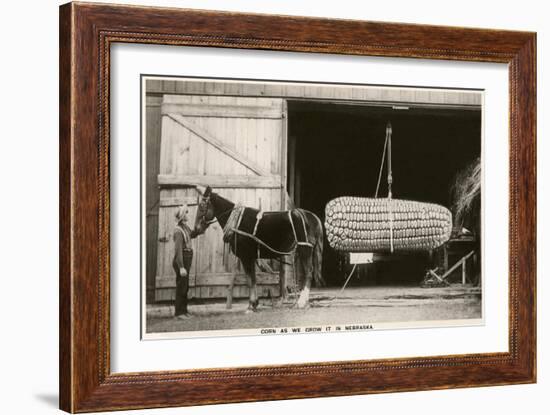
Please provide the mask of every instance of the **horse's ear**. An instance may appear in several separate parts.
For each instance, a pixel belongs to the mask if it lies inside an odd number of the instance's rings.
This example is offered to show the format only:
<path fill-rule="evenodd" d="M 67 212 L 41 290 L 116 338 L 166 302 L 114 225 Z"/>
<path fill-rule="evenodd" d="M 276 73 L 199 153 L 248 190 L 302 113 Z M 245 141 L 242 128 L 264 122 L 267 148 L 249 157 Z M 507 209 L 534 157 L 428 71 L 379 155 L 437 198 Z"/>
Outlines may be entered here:
<path fill-rule="evenodd" d="M 195 187 L 198 193 L 202 196 L 206 192 L 207 188 L 201 185 L 195 185 Z"/>
<path fill-rule="evenodd" d="M 212 188 L 209 186 L 208 185 L 204 193 L 204 197 L 208 197 L 210 196 L 212 192 Z"/>

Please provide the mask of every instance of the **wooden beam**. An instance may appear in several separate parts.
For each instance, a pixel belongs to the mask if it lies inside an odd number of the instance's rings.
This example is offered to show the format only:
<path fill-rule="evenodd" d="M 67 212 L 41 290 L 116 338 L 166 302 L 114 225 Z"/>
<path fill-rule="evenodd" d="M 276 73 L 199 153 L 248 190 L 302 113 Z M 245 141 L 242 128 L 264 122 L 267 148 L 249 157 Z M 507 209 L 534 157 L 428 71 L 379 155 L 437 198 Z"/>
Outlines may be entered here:
<path fill-rule="evenodd" d="M 258 175 L 263 176 L 268 176 L 271 174 L 252 160 L 241 154 L 218 139 L 205 130 L 194 123 L 189 119 L 178 114 L 170 113 L 165 115 L 180 125 L 218 149 L 245 167 L 251 170 Z"/>
<path fill-rule="evenodd" d="M 147 95 L 146 96 L 146 106 L 149 107 L 160 107 L 162 102 L 162 97 Z"/>
<path fill-rule="evenodd" d="M 442 283 L 446 284 L 448 286 L 450 285 L 446 280 L 441 277 L 436 273 L 432 270 L 429 270 L 430 275 L 431 275 L 437 279 Z"/>
<path fill-rule="evenodd" d="M 448 270 L 440 277 L 443 279 L 447 278 L 447 277 L 465 261 L 471 256 L 474 254 L 474 251 L 471 251 L 471 252 L 464 256 L 461 260 L 457 262 Z"/>
<path fill-rule="evenodd" d="M 236 274 L 230 273 L 208 273 L 204 274 L 197 274 L 195 278 L 190 279 L 190 287 L 201 286 L 227 286 L 233 283 L 233 285 L 247 285 L 246 275 L 243 273 Z M 256 272 L 257 284 L 268 285 L 279 285 L 279 277 L 278 273 L 272 273 Z M 166 275 L 161 277 L 157 276 L 156 281 L 156 288 L 170 288 L 175 287 L 175 275 Z"/>
<path fill-rule="evenodd" d="M 199 117 L 222 118 L 238 118 L 261 119 L 280 119 L 284 117 L 280 107 L 272 106 L 262 106 L 256 105 L 252 106 L 240 105 L 227 105 L 205 104 L 185 104 L 163 103 L 161 110 L 163 115 L 171 115 L 175 114 L 186 117 Z"/>
<path fill-rule="evenodd" d="M 309 84 L 301 84 L 296 88 L 288 88 L 288 83 L 282 83 L 270 82 L 251 84 L 243 82 L 234 82 L 230 84 L 225 81 L 195 80 L 178 80 L 178 91 L 160 82 L 146 86 L 147 94 L 161 96 L 169 93 L 172 100 L 182 96 L 247 97 L 256 96 L 266 98 L 282 98 L 316 100 L 329 102 L 358 103 L 374 105 L 389 104 L 417 106 L 431 105 L 479 110 L 482 104 L 482 94 L 478 91 L 464 91 L 448 90 L 440 91 L 432 89 L 382 87 L 355 85 L 337 85 L 325 83 Z M 222 91 L 220 86 L 232 85 L 231 92 Z M 216 88 L 214 84 L 222 84 Z"/>
<path fill-rule="evenodd" d="M 180 206 L 185 203 L 189 206 L 193 206 L 198 204 L 198 199 L 195 197 L 173 197 L 169 198 L 161 198 L 159 204 L 160 207 L 167 207 Z"/>
<path fill-rule="evenodd" d="M 197 185 L 210 186 L 216 188 L 281 188 L 281 179 L 277 176 L 257 176 L 235 175 L 158 175 L 158 183 L 160 187 L 190 187 Z"/>
<path fill-rule="evenodd" d="M 198 286 L 189 288 L 189 294 L 191 299 L 217 299 L 220 303 L 226 298 L 227 292 L 227 286 Z M 160 302 L 164 302 L 168 301 L 173 302 L 175 299 L 175 287 L 164 287 L 154 289 L 155 297 L 155 301 Z M 257 286 L 258 298 L 268 298 L 279 297 L 279 289 L 277 285 L 269 284 L 259 284 Z M 236 286 L 233 295 L 233 299 L 244 299 L 248 300 L 249 296 L 248 291 L 248 287 L 244 286 Z"/>

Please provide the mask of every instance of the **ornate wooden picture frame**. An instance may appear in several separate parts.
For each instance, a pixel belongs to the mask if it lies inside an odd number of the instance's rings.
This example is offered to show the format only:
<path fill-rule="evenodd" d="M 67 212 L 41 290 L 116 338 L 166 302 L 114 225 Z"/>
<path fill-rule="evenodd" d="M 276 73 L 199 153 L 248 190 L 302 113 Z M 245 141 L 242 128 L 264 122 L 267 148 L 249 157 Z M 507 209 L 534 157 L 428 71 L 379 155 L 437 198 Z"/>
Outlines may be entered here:
<path fill-rule="evenodd" d="M 536 382 L 536 39 L 535 33 L 280 16 L 256 15 L 159 8 L 70 3 L 60 7 L 60 408 L 69 412 L 83 412 L 328 396 L 526 383 Z M 271 366 L 133 373 L 112 373 L 110 367 L 110 103 L 110 47 L 117 43 L 193 46 L 299 52 L 505 63 L 509 65 L 509 168 L 509 352 L 392 359 L 294 364 Z"/>

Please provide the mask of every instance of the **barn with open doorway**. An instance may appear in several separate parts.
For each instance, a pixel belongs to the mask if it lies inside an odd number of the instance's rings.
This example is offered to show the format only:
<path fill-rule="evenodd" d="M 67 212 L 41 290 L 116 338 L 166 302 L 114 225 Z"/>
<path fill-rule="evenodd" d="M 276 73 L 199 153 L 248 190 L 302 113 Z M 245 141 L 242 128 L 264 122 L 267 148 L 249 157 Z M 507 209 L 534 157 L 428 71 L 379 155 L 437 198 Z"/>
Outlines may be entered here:
<path fill-rule="evenodd" d="M 289 170 L 287 188 L 295 205 L 312 211 L 324 220 L 325 206 L 330 200 L 343 195 L 374 198 L 381 169 L 386 127 L 390 122 L 392 127 L 392 154 L 393 198 L 429 202 L 451 207 L 451 189 L 457 174 L 481 154 L 481 113 L 479 105 L 461 106 L 427 103 L 402 103 L 396 104 L 352 102 L 292 101 L 288 103 L 288 126 Z M 433 261 L 429 252 L 407 254 L 377 255 L 378 264 L 371 265 L 369 274 L 366 269 L 360 269 L 352 284 L 390 285 L 397 284 L 418 284 Z M 345 255 L 339 254 L 325 243 L 323 274 L 328 285 L 341 285 L 348 269 Z M 378 197 L 385 197 L 388 193 L 385 165 L 382 173 Z"/>
<path fill-rule="evenodd" d="M 193 218 L 199 196 L 193 184 L 211 185 L 215 191 L 235 201 L 267 211 L 299 207 L 312 211 L 324 221 L 324 207 L 331 199 L 343 195 L 373 197 L 380 169 L 386 124 L 391 121 L 393 129 L 393 193 L 396 198 L 431 202 L 450 207 L 450 188 L 457 173 L 481 154 L 481 91 L 446 90 L 322 84 L 150 78 L 145 81 L 144 114 L 145 119 L 143 180 L 146 239 L 144 245 L 147 303 L 173 301 L 175 282 L 171 262 L 173 254 L 172 237 L 175 210 L 183 201 L 188 204 Z M 190 297 L 203 300 L 225 298 L 229 288 L 237 299 L 248 295 L 243 271 L 224 247 L 221 228 L 213 225 L 204 236 L 193 240 L 195 253 L 190 279 Z M 381 258 L 375 271 L 359 275 L 350 284 L 374 285 L 419 284 L 430 261 L 428 253 Z M 259 274 L 259 296 L 279 296 L 293 285 L 292 268 L 273 262 L 264 265 Z M 332 250 L 326 242 L 323 258 L 323 277 L 329 286 L 341 286 L 346 274 L 346 258 Z M 387 188 L 383 179 L 379 196 L 386 196 Z M 237 275 L 234 286 L 228 287 L 233 274 Z"/>

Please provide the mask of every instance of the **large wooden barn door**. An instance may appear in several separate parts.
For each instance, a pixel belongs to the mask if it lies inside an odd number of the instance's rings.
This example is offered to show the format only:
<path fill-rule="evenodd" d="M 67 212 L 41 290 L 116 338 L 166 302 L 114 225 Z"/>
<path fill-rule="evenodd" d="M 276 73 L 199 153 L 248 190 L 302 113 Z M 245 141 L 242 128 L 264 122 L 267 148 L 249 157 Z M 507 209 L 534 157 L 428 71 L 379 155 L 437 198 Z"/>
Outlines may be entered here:
<path fill-rule="evenodd" d="M 174 299 L 175 276 L 172 268 L 174 217 L 177 206 L 184 201 L 190 205 L 190 226 L 194 223 L 198 196 L 193 184 L 211 185 L 215 192 L 235 202 L 265 210 L 278 210 L 286 208 L 286 104 L 283 99 L 214 96 L 164 95 L 161 108 L 162 113 L 159 185 L 160 189 L 156 295 L 157 301 Z M 233 273 L 237 274 L 233 295 L 237 297 L 248 296 L 245 275 L 235 258 L 223 245 L 221 228 L 216 222 L 201 236 L 193 240 L 194 256 L 190 279 L 190 296 L 197 298 L 221 298 L 227 296 L 227 286 Z M 258 273 L 259 295 L 278 296 L 280 291 L 278 265 L 272 262 L 271 268 Z"/>

